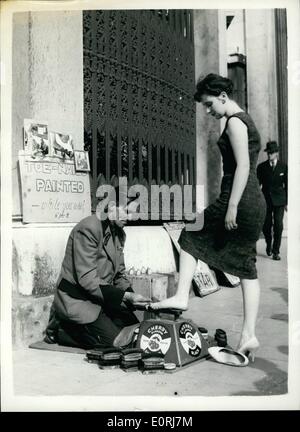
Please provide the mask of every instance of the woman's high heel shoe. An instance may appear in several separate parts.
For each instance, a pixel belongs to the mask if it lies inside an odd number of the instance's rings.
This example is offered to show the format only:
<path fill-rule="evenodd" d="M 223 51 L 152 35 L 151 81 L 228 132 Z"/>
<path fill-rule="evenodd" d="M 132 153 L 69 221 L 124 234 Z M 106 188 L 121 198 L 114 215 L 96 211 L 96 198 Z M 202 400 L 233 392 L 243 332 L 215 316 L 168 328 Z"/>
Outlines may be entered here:
<path fill-rule="evenodd" d="M 259 347 L 259 343 L 256 337 L 255 336 L 251 338 L 246 342 L 239 348 L 238 347 L 237 351 L 243 354 L 248 357 L 248 359 L 252 362 L 254 362 L 255 358 L 256 351 L 257 351 Z"/>
<path fill-rule="evenodd" d="M 228 365 L 233 366 L 243 367 L 248 365 L 249 361 L 247 357 L 243 354 L 241 353 L 228 348 L 213 346 L 215 347 L 210 347 L 208 348 L 208 352 L 210 355 L 216 362 Z"/>

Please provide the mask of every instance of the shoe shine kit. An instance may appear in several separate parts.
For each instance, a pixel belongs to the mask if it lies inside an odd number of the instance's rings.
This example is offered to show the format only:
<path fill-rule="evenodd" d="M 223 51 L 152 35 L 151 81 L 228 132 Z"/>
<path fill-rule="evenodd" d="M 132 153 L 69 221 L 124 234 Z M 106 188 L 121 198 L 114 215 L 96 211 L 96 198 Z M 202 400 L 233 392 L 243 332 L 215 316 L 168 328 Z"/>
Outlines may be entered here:
<path fill-rule="evenodd" d="M 153 311 L 152 317 L 141 322 L 136 340 L 133 348 L 115 348 L 111 347 L 105 348 L 100 347 L 89 350 L 86 355 L 86 361 L 93 363 L 97 363 L 101 369 L 108 369 L 121 368 L 124 372 L 140 371 L 145 374 L 160 372 L 172 373 L 181 368 L 192 363 L 209 358 L 211 354 L 209 352 L 212 347 L 225 349 L 227 342 L 226 332 L 221 329 L 217 329 L 213 338 L 208 334 L 208 330 L 203 327 L 199 327 L 189 319 L 181 318 L 181 311 L 168 309 L 168 310 Z"/>

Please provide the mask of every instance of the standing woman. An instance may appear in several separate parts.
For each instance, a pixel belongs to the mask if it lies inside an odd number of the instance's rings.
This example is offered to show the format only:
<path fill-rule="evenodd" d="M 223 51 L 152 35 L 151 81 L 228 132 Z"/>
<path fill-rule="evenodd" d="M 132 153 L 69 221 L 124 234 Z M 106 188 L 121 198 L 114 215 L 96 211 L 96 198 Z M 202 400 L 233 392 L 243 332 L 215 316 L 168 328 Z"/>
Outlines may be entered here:
<path fill-rule="evenodd" d="M 242 353 L 251 353 L 252 361 L 259 344 L 255 334 L 255 328 L 259 304 L 260 290 L 256 267 L 256 243 L 261 232 L 265 216 L 266 206 L 256 175 L 256 168 L 257 160 L 260 149 L 260 136 L 251 118 L 231 97 L 233 86 L 231 80 L 215 74 L 209 74 L 202 80 L 198 82 L 194 99 L 205 107 L 207 113 L 218 119 L 225 117 L 226 123 L 218 142 L 223 162 L 223 175 L 220 194 L 217 200 L 204 210 L 204 225 L 200 231 L 189 231 L 188 226 L 182 231 L 179 241 L 181 247 L 179 280 L 177 292 L 173 297 L 151 304 L 152 309 L 171 308 L 186 310 L 188 306 L 189 291 L 196 267 L 197 259 L 202 260 L 212 267 L 239 277 L 241 281 L 243 295 L 244 319 L 238 349 Z"/>

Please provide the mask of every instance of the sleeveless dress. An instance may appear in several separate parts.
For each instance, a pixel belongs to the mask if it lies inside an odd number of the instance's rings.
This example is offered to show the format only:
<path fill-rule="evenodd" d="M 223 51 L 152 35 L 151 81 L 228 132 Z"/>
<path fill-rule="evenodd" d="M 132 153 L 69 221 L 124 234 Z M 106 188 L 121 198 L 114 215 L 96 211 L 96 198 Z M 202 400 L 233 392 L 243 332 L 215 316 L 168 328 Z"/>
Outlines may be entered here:
<path fill-rule="evenodd" d="M 256 260 L 256 243 L 260 236 L 266 213 L 266 203 L 260 188 L 256 173 L 257 160 L 260 149 L 260 136 L 251 117 L 246 112 L 238 112 L 227 119 L 223 132 L 217 143 L 221 152 L 223 164 L 223 174 L 220 194 L 217 200 L 206 208 L 203 214 L 203 226 L 201 230 L 192 231 L 187 224 L 180 236 L 179 243 L 181 248 L 196 258 L 202 260 L 211 267 L 245 279 L 257 279 Z M 228 231 L 225 227 L 225 218 L 232 187 L 236 165 L 235 159 L 229 138 L 226 132 L 228 121 L 232 117 L 237 117 L 247 126 L 248 134 L 248 145 L 250 168 L 248 179 L 237 209 L 237 221 L 238 229 Z"/>

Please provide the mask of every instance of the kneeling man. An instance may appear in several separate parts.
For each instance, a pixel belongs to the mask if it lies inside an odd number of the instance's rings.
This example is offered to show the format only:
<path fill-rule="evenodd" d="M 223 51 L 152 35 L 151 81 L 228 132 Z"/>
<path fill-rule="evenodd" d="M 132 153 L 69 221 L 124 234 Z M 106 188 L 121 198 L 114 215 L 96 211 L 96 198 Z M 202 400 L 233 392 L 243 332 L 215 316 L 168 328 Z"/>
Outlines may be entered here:
<path fill-rule="evenodd" d="M 74 227 L 69 237 L 54 299 L 46 332 L 45 341 L 49 343 L 63 343 L 58 335 L 64 335 L 73 344 L 88 349 L 96 346 L 105 347 L 113 346 L 118 347 L 126 346 L 131 342 L 134 331 L 138 326 L 138 321 L 133 312 L 135 303 L 150 301 L 140 295 L 133 292 L 130 283 L 125 274 L 124 257 L 123 251 L 125 239 L 125 234 L 123 227 L 135 208 L 132 202 L 125 205 L 119 205 L 119 188 L 116 187 L 116 201 L 109 201 L 108 205 L 101 217 L 97 214 L 85 218 Z"/>

